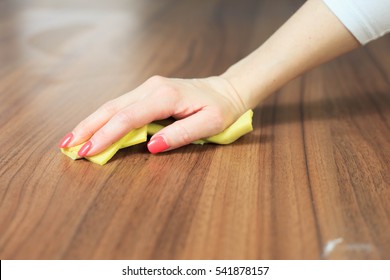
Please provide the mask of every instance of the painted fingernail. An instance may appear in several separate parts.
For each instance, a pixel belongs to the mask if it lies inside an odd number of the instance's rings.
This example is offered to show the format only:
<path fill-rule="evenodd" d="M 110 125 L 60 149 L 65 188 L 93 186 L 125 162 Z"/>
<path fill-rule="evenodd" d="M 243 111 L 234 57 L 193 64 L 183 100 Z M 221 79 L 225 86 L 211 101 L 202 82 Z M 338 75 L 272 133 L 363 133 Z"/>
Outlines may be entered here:
<path fill-rule="evenodd" d="M 66 148 L 73 138 L 74 137 L 73 133 L 69 133 L 63 137 L 58 146 L 60 147 L 58 148 Z"/>
<path fill-rule="evenodd" d="M 166 142 L 162 136 L 156 136 L 150 141 L 149 142 L 147 146 L 149 151 L 153 154 L 155 154 L 163 151 L 169 148 L 169 146 Z"/>
<path fill-rule="evenodd" d="M 92 143 L 91 141 L 87 141 L 80 149 L 78 152 L 78 154 L 80 157 L 84 157 L 89 152 L 92 147 Z"/>

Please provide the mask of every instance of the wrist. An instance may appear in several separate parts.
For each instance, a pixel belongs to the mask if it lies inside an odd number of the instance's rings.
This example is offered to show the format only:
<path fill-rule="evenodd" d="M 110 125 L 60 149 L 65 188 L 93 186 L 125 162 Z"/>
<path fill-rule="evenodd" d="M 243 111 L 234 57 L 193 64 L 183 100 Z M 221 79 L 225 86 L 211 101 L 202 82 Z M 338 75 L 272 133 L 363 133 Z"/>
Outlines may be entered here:
<path fill-rule="evenodd" d="M 271 93 L 277 89 L 280 83 L 279 74 L 271 70 L 273 69 L 272 65 L 267 66 L 263 64 L 254 65 L 259 59 L 246 58 L 245 59 L 233 65 L 224 72 L 221 76 L 235 91 L 245 105 L 246 109 L 252 109 L 254 108 Z"/>

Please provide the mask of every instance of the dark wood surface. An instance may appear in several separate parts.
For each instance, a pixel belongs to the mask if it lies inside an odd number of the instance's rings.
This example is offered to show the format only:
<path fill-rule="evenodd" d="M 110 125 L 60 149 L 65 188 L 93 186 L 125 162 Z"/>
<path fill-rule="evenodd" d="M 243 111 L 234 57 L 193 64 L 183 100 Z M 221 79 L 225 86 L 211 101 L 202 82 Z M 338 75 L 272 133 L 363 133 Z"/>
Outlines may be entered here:
<path fill-rule="evenodd" d="M 0 259 L 390 259 L 390 37 L 386 37 L 312 71 L 291 82 L 255 109 L 253 133 L 228 146 L 194 145 L 156 156 L 148 153 L 144 143 L 121 151 L 104 167 L 83 160 L 74 162 L 60 153 L 56 145 L 61 137 L 104 102 L 129 91 L 153 74 L 177 77 L 201 77 L 218 74 L 257 47 L 298 8 L 303 1 L 216 0 L 112 1 L 24 1 L 2 0 L 0 4 Z"/>

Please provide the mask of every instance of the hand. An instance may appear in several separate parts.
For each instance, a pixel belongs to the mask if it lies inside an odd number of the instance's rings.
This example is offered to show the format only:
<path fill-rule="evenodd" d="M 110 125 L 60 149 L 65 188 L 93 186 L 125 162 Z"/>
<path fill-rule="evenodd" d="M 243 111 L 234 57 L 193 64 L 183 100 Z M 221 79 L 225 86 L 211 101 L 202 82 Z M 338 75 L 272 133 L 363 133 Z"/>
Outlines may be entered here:
<path fill-rule="evenodd" d="M 87 141 L 79 152 L 79 156 L 90 156 L 100 153 L 133 129 L 141 127 L 155 120 L 160 120 L 173 116 L 177 121 L 163 129 L 153 136 L 148 144 L 148 148 L 151 153 L 156 153 L 177 148 L 199 139 L 208 137 L 217 134 L 222 131 L 236 120 L 249 109 L 244 103 L 236 91 L 227 80 L 221 77 L 212 77 L 200 79 L 171 79 L 158 76 L 154 76 L 134 90 L 106 103 L 75 127 L 73 131 L 64 137 L 60 144 L 61 148 L 75 146 Z"/>

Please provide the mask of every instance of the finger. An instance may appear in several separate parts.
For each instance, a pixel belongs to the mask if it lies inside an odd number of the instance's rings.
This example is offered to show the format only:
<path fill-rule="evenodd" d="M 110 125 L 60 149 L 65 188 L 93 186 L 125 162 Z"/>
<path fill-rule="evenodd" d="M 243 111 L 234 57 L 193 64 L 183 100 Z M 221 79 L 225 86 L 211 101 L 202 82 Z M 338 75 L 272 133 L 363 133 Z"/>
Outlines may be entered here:
<path fill-rule="evenodd" d="M 102 127 L 116 114 L 127 106 L 133 103 L 137 100 L 139 94 L 145 90 L 142 84 L 141 86 L 128 93 L 109 101 L 104 104 L 98 109 L 93 113 L 77 125 L 73 130 L 71 134 L 72 139 L 65 145 L 69 147 L 75 146 L 88 140 L 92 137 L 92 135 Z"/>
<path fill-rule="evenodd" d="M 218 110 L 206 108 L 186 118 L 177 121 L 161 130 L 151 138 L 148 144 L 148 148 L 151 153 L 155 154 L 163 151 L 170 150 L 189 144 L 194 141 L 214 135 L 222 131 L 225 127 L 225 122 L 222 115 Z"/>
<path fill-rule="evenodd" d="M 91 156 L 99 153 L 103 151 L 133 129 L 141 127 L 155 120 L 167 118 L 172 115 L 172 100 L 167 98 L 157 102 L 155 98 L 148 98 L 134 103 L 115 114 L 105 125 L 94 134 L 86 144 L 86 149 L 80 149 L 79 156 Z"/>

